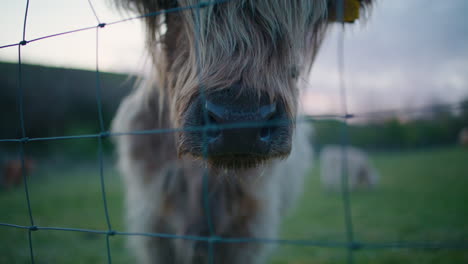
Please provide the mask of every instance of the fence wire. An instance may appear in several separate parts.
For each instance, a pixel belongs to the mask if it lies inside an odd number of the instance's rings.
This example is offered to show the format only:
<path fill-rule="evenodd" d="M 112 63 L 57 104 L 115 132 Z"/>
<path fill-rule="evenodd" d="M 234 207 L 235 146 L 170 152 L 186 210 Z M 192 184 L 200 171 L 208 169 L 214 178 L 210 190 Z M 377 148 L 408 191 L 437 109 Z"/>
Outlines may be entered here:
<path fill-rule="evenodd" d="M 260 123 L 242 122 L 231 124 L 215 125 L 208 123 L 208 115 L 205 108 L 204 113 L 205 125 L 196 127 L 156 129 L 152 130 L 126 131 L 112 133 L 105 128 L 103 117 L 99 63 L 99 32 L 109 26 L 133 20 L 175 12 L 195 9 L 195 24 L 198 25 L 200 17 L 200 9 L 213 5 L 221 4 L 235 0 L 200 1 L 197 5 L 177 7 L 105 23 L 101 21 L 93 6 L 92 1 L 88 0 L 90 8 L 98 24 L 93 26 L 89 26 L 27 40 L 26 35 L 26 29 L 29 6 L 29 0 L 27 0 L 25 10 L 22 36 L 22 40 L 17 43 L 2 45 L 0 49 L 14 47 L 18 47 L 18 83 L 17 98 L 20 124 L 21 138 L 0 139 L 0 143 L 5 142 L 18 142 L 25 196 L 30 225 L 26 226 L 12 223 L 0 223 L 0 227 L 22 229 L 27 231 L 31 263 L 35 263 L 33 232 L 42 230 L 90 233 L 104 235 L 107 252 L 107 262 L 112 263 L 110 240 L 112 236 L 138 236 L 155 237 L 169 239 L 180 239 L 207 242 L 209 247 L 209 256 L 208 263 L 214 263 L 214 243 L 266 243 L 327 248 L 342 248 L 347 250 L 347 263 L 354 263 L 354 251 L 365 249 L 371 249 L 375 250 L 396 248 L 415 249 L 448 249 L 463 250 L 468 249 L 468 242 L 436 241 L 403 241 L 375 243 L 359 241 L 355 239 L 351 212 L 352 212 L 347 169 L 346 148 L 349 143 L 348 134 L 348 120 L 356 118 L 372 119 L 387 116 L 391 113 L 398 113 L 394 110 L 352 114 L 348 111 L 347 102 L 347 91 L 345 82 L 344 25 L 343 21 L 338 40 L 337 50 L 338 58 L 337 64 L 339 75 L 339 86 L 341 113 L 322 115 L 312 115 L 301 122 L 311 122 L 323 119 L 335 119 L 342 120 L 341 136 L 342 165 L 341 190 L 344 215 L 344 225 L 346 232 L 346 241 L 324 241 L 304 239 L 280 239 L 247 237 L 227 238 L 217 236 L 214 231 L 212 216 L 210 211 L 208 174 L 205 170 L 203 178 L 203 203 L 209 229 L 209 236 L 178 235 L 165 233 L 140 233 L 119 231 L 112 228 L 107 204 L 104 165 L 103 140 L 109 137 L 115 137 L 127 135 L 141 135 L 163 133 L 174 133 L 182 131 L 203 131 L 203 142 L 206 143 L 206 133 L 211 130 L 245 127 L 253 127 L 283 124 L 290 120 L 273 120 Z M 46 39 L 93 29 L 96 31 L 95 46 L 95 66 L 96 80 L 95 84 L 96 98 L 96 104 L 100 129 L 99 133 L 63 136 L 29 138 L 26 134 L 24 117 L 23 88 L 22 79 L 27 78 L 22 70 L 22 61 L 21 52 L 25 45 Z M 101 191 L 107 229 L 99 230 L 76 228 L 41 226 L 35 224 L 33 211 L 31 207 L 28 182 L 25 171 L 25 146 L 28 142 L 41 141 L 76 140 L 86 138 L 98 138 L 98 165 Z M 344 20 L 344 0 L 337 0 L 336 13 L 340 21 Z M 401 110 L 402 113 L 408 114 L 426 112 L 430 109 L 434 111 L 434 105 L 430 107 Z M 441 111 L 461 109 L 462 105 L 457 103 L 436 106 Z M 200 63 L 198 41 L 195 41 L 196 58 L 199 69 Z M 199 84 L 201 96 L 205 96 L 202 80 L 198 69 Z M 195 32 L 195 40 L 200 38 L 200 29 L 197 25 Z M 203 144 L 203 156 L 207 158 L 207 144 Z"/>

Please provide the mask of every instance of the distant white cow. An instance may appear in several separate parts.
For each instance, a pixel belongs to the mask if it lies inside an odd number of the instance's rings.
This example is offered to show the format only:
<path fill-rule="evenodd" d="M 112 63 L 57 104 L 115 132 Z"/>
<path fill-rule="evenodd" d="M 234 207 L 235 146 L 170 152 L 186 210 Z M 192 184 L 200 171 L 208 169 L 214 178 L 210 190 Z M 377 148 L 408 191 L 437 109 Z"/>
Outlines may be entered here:
<path fill-rule="evenodd" d="M 344 147 L 344 153 L 341 146 L 330 145 L 323 148 L 320 155 L 321 177 L 322 186 L 330 190 L 340 190 L 342 181 L 343 167 L 343 154 L 346 153 L 346 160 L 345 160 L 347 169 L 346 171 L 350 190 L 373 187 L 378 183 L 379 176 L 376 170 L 371 164 L 367 155 L 361 150 L 354 147 Z"/>
<path fill-rule="evenodd" d="M 466 127 L 462 129 L 459 134 L 459 141 L 460 145 L 467 147 L 468 147 L 468 127 Z"/>

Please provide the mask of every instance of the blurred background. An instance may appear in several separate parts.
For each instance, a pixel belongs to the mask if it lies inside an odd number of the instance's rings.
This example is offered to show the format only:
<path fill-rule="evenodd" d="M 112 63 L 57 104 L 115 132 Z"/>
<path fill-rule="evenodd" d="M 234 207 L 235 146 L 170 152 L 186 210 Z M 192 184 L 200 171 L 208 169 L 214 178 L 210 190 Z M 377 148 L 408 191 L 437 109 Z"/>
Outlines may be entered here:
<path fill-rule="evenodd" d="M 349 158 L 350 170 L 352 220 L 355 240 L 374 245 L 355 252 L 355 263 L 468 263 L 468 120 L 468 27 L 466 21 L 468 1 L 379 0 L 372 9 L 367 19 L 345 27 L 345 80 L 349 112 L 356 116 L 349 120 L 346 136 L 355 155 Z M 3 140 L 21 138 L 20 112 L 18 102 L 18 46 L 0 48 L 0 141 L 0 223 L 31 226 L 21 174 L 23 169 L 28 178 L 32 214 L 36 225 L 107 230 L 99 179 L 98 138 L 32 141 L 24 145 L 25 165 L 21 167 L 19 143 Z M 30 139 L 94 134 L 100 132 L 96 95 L 96 31 L 92 29 L 35 41 L 21 47 L 24 122 L 26 134 Z M 322 116 L 341 114 L 337 46 L 341 27 L 331 26 L 309 77 L 299 80 L 304 92 L 300 101 L 316 130 L 311 138 L 317 154 L 299 205 L 284 223 L 282 237 L 288 239 L 322 241 L 326 243 L 347 242 L 340 182 L 327 166 L 327 160 L 333 160 L 333 146 L 342 143 L 343 135 L 343 121 Z M 143 27 L 138 19 L 107 26 L 99 31 L 99 64 L 104 125 L 107 130 L 122 98 L 131 91 L 136 77 L 145 77 L 150 69 L 144 51 Z M 88 233 L 39 230 L 31 235 L 36 263 L 102 263 L 107 261 L 105 236 Z M 45 0 L 30 2 L 26 30 L 26 40 L 96 25 L 97 21 L 87 0 Z M 343 263 L 347 258 L 346 248 L 281 245 L 271 263 Z M 110 217 L 113 230 L 124 230 L 122 196 L 123 187 L 114 166 L 115 158 L 111 139 L 105 139 L 103 163 Z M 0 263 L 30 263 L 30 256 L 27 230 L 0 226 Z M 0 46 L 17 43 L 22 39 L 26 1 L 3 1 L 0 13 Z M 110 1 L 91 1 L 100 22 L 111 22 L 133 15 L 115 9 Z M 125 236 L 114 236 L 109 239 L 113 263 L 128 263 L 132 260 L 125 247 Z M 393 243 L 401 243 L 415 248 L 406 248 L 397 245 L 379 248 Z"/>

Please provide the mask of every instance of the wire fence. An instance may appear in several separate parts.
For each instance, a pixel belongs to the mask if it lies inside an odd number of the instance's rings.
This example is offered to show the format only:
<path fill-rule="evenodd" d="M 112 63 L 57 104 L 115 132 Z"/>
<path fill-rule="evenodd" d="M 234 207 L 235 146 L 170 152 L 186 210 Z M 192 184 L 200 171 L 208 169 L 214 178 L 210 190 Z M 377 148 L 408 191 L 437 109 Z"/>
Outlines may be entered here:
<path fill-rule="evenodd" d="M 161 233 L 136 233 L 114 230 L 108 208 L 104 164 L 103 141 L 107 138 L 128 135 L 140 135 L 162 133 L 174 133 L 182 131 L 202 131 L 205 138 L 209 130 L 281 124 L 290 120 L 277 120 L 262 124 L 246 122 L 219 126 L 207 124 L 200 127 L 178 128 L 170 128 L 112 133 L 106 129 L 103 118 L 99 62 L 99 33 L 107 27 L 132 20 L 169 13 L 195 9 L 196 22 L 200 14 L 199 10 L 210 5 L 220 4 L 236 0 L 221 0 L 204 2 L 200 1 L 197 5 L 172 8 L 147 14 L 105 23 L 100 20 L 90 0 L 88 0 L 91 9 L 96 19 L 97 25 L 63 32 L 27 40 L 27 24 L 29 4 L 28 0 L 25 9 L 22 40 L 17 43 L 0 46 L 0 49 L 18 47 L 18 84 L 17 97 L 21 134 L 20 138 L 9 138 L 0 139 L 0 142 L 11 142 L 18 143 L 19 153 L 21 161 L 24 190 L 29 219 L 29 225 L 19 225 L 12 223 L 0 223 L 0 227 L 24 229 L 28 233 L 29 252 L 31 263 L 35 263 L 33 234 L 42 230 L 51 230 L 69 232 L 80 232 L 97 234 L 105 236 L 108 263 L 112 263 L 110 240 L 112 236 L 141 236 L 171 239 L 181 239 L 206 242 L 209 246 L 209 263 L 214 263 L 214 243 L 267 243 L 328 248 L 341 248 L 347 250 L 347 263 L 354 263 L 354 253 L 359 250 L 366 249 L 382 249 L 395 248 L 418 249 L 450 249 L 463 250 L 468 249 L 468 242 L 447 242 L 433 241 L 411 242 L 390 242 L 374 243 L 359 241 L 355 236 L 352 214 L 352 204 L 349 187 L 347 171 L 346 147 L 349 143 L 348 134 L 348 120 L 356 118 L 379 118 L 395 111 L 385 111 L 356 114 L 350 113 L 347 106 L 347 91 L 344 77 L 345 73 L 344 64 L 345 59 L 344 48 L 344 27 L 338 41 L 337 51 L 338 60 L 341 113 L 336 114 L 309 116 L 308 122 L 323 119 L 335 119 L 342 120 L 341 135 L 342 165 L 341 194 L 344 216 L 343 222 L 346 232 L 346 241 L 325 241 L 302 239 L 298 240 L 244 237 L 234 238 L 228 238 L 217 236 L 213 229 L 212 219 L 207 218 L 210 236 L 190 236 Z M 24 95 L 22 81 L 24 77 L 22 70 L 22 49 L 35 42 L 64 35 L 89 30 L 95 30 L 96 34 L 95 51 L 95 66 L 96 80 L 95 84 L 96 104 L 100 129 L 99 133 L 48 137 L 37 137 L 31 138 L 26 134 L 24 116 Z M 25 145 L 30 142 L 84 139 L 85 138 L 93 138 L 98 139 L 98 154 L 100 185 L 107 229 L 103 230 L 44 226 L 37 225 L 31 209 L 31 199 L 29 194 L 28 179 L 25 173 Z M 208 193 L 207 172 L 204 176 L 204 201 L 206 214 L 210 216 L 210 210 Z M 455 110 L 460 108 L 460 104 L 440 105 L 440 110 Z M 405 114 L 427 112 L 427 108 L 402 110 Z M 343 0 L 337 3 L 337 17 L 343 17 Z M 207 155 L 206 143 L 204 145 L 203 156 Z M 196 47 L 197 62 L 199 62 L 198 53 L 200 48 Z M 204 96 L 203 84 L 201 88 L 201 95 Z M 209 118 L 205 110 L 205 119 Z M 196 29 L 196 40 L 199 33 Z"/>

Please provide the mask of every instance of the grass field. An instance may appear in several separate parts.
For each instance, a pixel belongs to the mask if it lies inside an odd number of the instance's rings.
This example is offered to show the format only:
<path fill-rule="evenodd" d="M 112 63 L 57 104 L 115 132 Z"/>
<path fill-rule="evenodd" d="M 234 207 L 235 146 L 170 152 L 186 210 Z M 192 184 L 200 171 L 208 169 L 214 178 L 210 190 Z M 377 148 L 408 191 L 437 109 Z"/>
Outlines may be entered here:
<path fill-rule="evenodd" d="M 381 175 L 381 183 L 375 190 L 354 192 L 350 195 L 355 239 L 365 243 L 410 242 L 448 242 L 468 244 L 468 150 L 459 148 L 441 148 L 437 149 L 374 154 L 372 158 Z M 35 224 L 39 226 L 79 228 L 107 230 L 98 173 L 97 164 L 71 165 L 67 163 L 49 161 L 39 167 L 30 180 L 31 206 Z M 344 222 L 342 198 L 340 194 L 322 191 L 319 181 L 317 165 L 307 180 L 304 195 L 293 214 L 284 223 L 282 237 L 286 239 L 304 239 L 329 242 L 346 242 L 346 233 Z M 31 233 L 36 263 L 107 263 L 106 241 L 104 235 L 77 232 L 40 230 Z M 364 248 L 355 252 L 355 263 L 468 263 L 468 250 L 464 249 L 404 249 L 396 248 L 374 249 Z M 281 245 L 271 259 L 273 264 L 344 263 L 347 255 L 346 249 L 290 245 Z M 28 236 L 27 230 L 0 226 L 0 263 L 30 263 Z M 28 226 L 30 222 L 23 187 L 12 190 L 0 190 L 0 222 Z M 107 198 L 111 223 L 114 230 L 124 230 L 121 181 L 108 163 L 105 170 Z M 125 247 L 125 237 L 114 236 L 110 238 L 112 263 L 133 263 Z"/>

